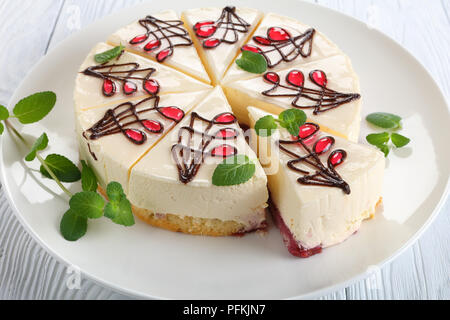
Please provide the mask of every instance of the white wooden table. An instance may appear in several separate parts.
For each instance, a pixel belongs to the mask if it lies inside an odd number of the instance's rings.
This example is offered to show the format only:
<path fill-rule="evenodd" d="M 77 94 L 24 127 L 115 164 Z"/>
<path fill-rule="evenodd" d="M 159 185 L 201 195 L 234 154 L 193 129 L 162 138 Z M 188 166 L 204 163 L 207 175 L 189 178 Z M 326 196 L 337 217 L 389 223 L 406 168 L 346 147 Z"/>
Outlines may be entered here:
<path fill-rule="evenodd" d="M 40 58 L 66 37 L 94 21 L 112 13 L 139 3 L 144 0 L 28 0 L 22 1 L 0 0 L 0 104 L 6 105 L 18 85 Z M 448 100 L 450 96 L 450 0 L 340 0 L 316 0 L 315 2 L 338 10 L 367 22 L 384 32 L 403 45 L 419 59 L 432 74 L 443 90 Z M 0 299 L 128 299 L 123 296 L 86 279 L 82 279 L 81 290 L 69 290 L 66 285 L 67 269 L 51 257 L 27 234 L 13 214 L 0 188 Z M 440 215 L 419 241 L 393 262 L 381 270 L 377 286 L 366 280 L 322 298 L 325 299 L 450 299 L 450 202 L 448 198 Z"/>

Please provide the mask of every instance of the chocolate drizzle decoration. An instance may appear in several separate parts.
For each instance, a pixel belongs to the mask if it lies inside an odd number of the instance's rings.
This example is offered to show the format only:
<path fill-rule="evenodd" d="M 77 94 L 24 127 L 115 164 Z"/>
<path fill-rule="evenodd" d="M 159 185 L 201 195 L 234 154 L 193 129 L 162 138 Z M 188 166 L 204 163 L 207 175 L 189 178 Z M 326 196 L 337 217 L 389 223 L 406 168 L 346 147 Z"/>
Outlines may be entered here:
<path fill-rule="evenodd" d="M 183 119 L 185 115 L 184 111 L 176 107 L 159 107 L 160 97 L 149 97 L 135 104 L 129 102 L 121 104 L 115 108 L 107 111 L 102 119 L 95 124 L 92 128 L 88 129 L 85 133 L 90 140 L 96 140 L 109 135 L 122 134 L 131 142 L 137 145 L 143 145 L 147 140 L 147 134 L 159 134 L 164 132 L 164 126 L 159 120 L 147 119 L 143 118 L 142 115 L 153 111 L 162 118 L 178 123 Z M 141 105 L 150 104 L 147 108 L 138 109 Z M 140 129 L 135 128 L 140 127 Z"/>
<path fill-rule="evenodd" d="M 316 115 L 336 108 L 361 98 L 360 94 L 350 93 L 352 94 L 342 93 L 329 89 L 327 77 L 324 71 L 318 70 L 312 71 L 309 76 L 310 80 L 320 88 L 318 89 L 313 89 L 305 87 L 305 75 L 299 70 L 292 70 L 286 77 L 287 85 L 282 85 L 278 74 L 274 72 L 269 72 L 264 75 L 264 80 L 274 85 L 272 88 L 261 93 L 264 95 L 270 97 L 290 97 L 294 98 L 292 105 L 293 107 L 301 109 L 314 109 L 314 115 Z M 307 99 L 313 103 L 310 105 L 300 105 L 298 101 L 302 98 Z M 274 92 L 281 88 L 288 92 L 286 93 L 276 93 Z"/>
<path fill-rule="evenodd" d="M 146 18 L 139 20 L 139 24 L 146 29 L 146 34 L 135 36 L 129 43 L 132 45 L 137 45 L 145 43 L 142 49 L 146 52 L 151 52 L 159 50 L 156 54 L 156 58 L 158 62 L 162 63 L 168 58 L 172 56 L 176 47 L 193 45 L 193 43 L 189 36 L 188 31 L 183 27 L 184 23 L 180 20 L 161 20 L 149 15 Z"/>
<path fill-rule="evenodd" d="M 195 34 L 200 38 L 204 38 L 203 45 L 204 49 L 212 49 L 218 47 L 223 43 L 232 44 L 236 43 L 239 39 L 239 34 L 245 34 L 249 32 L 249 27 L 252 26 L 239 16 L 236 13 L 236 8 L 228 6 L 223 9 L 223 10 L 221 15 L 217 21 L 204 21 L 196 23 L 194 27 Z"/>
<path fill-rule="evenodd" d="M 149 94 L 153 96 L 158 94 L 160 90 L 160 85 L 155 79 L 151 79 L 151 77 L 157 70 L 153 68 L 148 68 L 140 69 L 138 63 L 126 63 L 122 64 L 104 65 L 96 66 L 92 66 L 81 72 L 87 76 L 99 78 L 103 80 L 102 92 L 104 96 L 111 97 L 115 95 L 117 91 L 117 82 L 121 83 L 122 90 L 125 95 L 132 95 L 138 90 L 138 86 L 135 81 L 140 82 L 142 89 Z"/>
<path fill-rule="evenodd" d="M 240 134 L 238 130 L 226 126 L 238 123 L 236 117 L 232 114 L 227 112 L 218 115 L 211 120 L 205 118 L 194 112 L 192 113 L 189 126 L 182 127 L 179 132 L 178 139 L 178 143 L 172 147 L 172 156 L 177 165 L 179 173 L 179 178 L 182 183 L 187 184 L 193 180 L 207 157 L 212 157 L 227 158 L 238 154 L 237 148 L 225 143 L 214 147 L 210 147 L 214 140 L 236 140 Z M 202 132 L 194 128 L 198 120 L 207 126 Z M 194 139 L 196 137 L 201 140 L 198 144 Z"/>
<path fill-rule="evenodd" d="M 295 159 L 287 163 L 288 168 L 302 175 L 298 180 L 299 184 L 339 188 L 343 190 L 344 193 L 349 195 L 351 191 L 349 186 L 336 171 L 336 167 L 342 164 L 347 159 L 347 153 L 343 150 L 334 150 L 328 157 L 327 165 L 323 164 L 319 156 L 328 153 L 332 148 L 335 143 L 335 139 L 329 135 L 316 140 L 315 137 L 321 128 L 317 125 L 312 123 L 307 123 L 300 128 L 300 134 L 292 140 L 282 140 L 278 141 L 278 145 L 281 151 Z M 307 155 L 301 155 L 294 152 L 287 147 L 292 145 L 301 146 Z M 315 142 L 312 148 L 308 146 Z M 311 169 L 314 171 L 306 171 Z"/>
<path fill-rule="evenodd" d="M 303 33 L 293 38 L 288 31 L 279 27 L 270 27 L 267 32 L 267 37 L 261 36 L 257 36 L 253 37 L 253 40 L 257 45 L 248 44 L 243 47 L 241 51 L 250 51 L 258 53 L 264 56 L 267 61 L 269 68 L 273 68 L 283 62 L 292 62 L 300 56 L 306 58 L 310 56 L 312 52 L 312 48 L 315 30 L 311 28 L 307 30 Z"/>

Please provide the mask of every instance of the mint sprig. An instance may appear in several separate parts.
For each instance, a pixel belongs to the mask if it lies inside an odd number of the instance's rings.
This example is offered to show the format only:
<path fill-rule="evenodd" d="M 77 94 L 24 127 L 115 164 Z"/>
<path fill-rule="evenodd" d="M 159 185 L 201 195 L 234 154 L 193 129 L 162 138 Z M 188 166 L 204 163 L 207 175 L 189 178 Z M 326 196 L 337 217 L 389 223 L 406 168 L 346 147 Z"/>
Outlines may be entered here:
<path fill-rule="evenodd" d="M 108 63 L 110 61 L 120 56 L 124 50 L 125 48 L 122 44 L 121 45 L 107 51 L 97 54 L 96 54 L 94 58 L 97 63 L 102 64 Z"/>
<path fill-rule="evenodd" d="M 283 128 L 287 129 L 289 133 L 293 136 L 298 136 L 300 132 L 300 127 L 306 122 L 307 118 L 307 117 L 304 111 L 297 109 L 288 109 L 280 114 L 279 117 L 280 124 Z"/>
<path fill-rule="evenodd" d="M 243 51 L 242 54 L 241 58 L 236 60 L 236 64 L 242 69 L 248 72 L 256 74 L 261 74 L 267 71 L 268 65 L 267 61 L 262 54 L 249 51 Z"/>
<path fill-rule="evenodd" d="M 402 123 L 402 118 L 397 115 L 389 113 L 377 112 L 379 113 L 373 113 L 366 117 L 366 120 L 373 125 L 385 129 L 390 129 L 390 132 L 386 132 L 371 134 L 366 137 L 367 142 L 375 146 L 384 153 L 385 157 L 388 157 L 392 147 L 393 146 L 397 148 L 402 148 L 409 144 L 411 140 L 404 136 L 392 131 L 397 131 L 402 128 L 401 121 Z M 392 140 L 392 145 L 390 143 Z"/>
<path fill-rule="evenodd" d="M 271 115 L 266 116 L 258 120 L 255 125 L 256 134 L 262 137 L 267 137 L 271 136 L 278 127 L 277 123 L 283 128 L 287 129 L 290 134 L 294 136 L 299 136 L 300 127 L 306 123 L 307 117 L 304 111 L 297 109 L 288 109 L 279 115 L 278 119 L 276 119 Z"/>
<path fill-rule="evenodd" d="M 383 132 L 384 133 L 371 134 L 366 137 L 367 142 L 373 145 L 379 149 L 384 153 L 385 157 L 389 157 L 388 156 L 391 150 L 391 147 L 389 143 L 391 141 L 396 148 L 401 148 L 410 143 L 410 139 L 399 134 L 395 133 Z"/>
<path fill-rule="evenodd" d="M 115 182 L 111 182 L 107 188 L 107 195 L 110 202 L 109 202 L 105 208 L 105 217 L 111 219 L 114 223 L 128 227 L 134 225 L 135 223 L 134 217 L 132 211 L 132 207 L 130 201 L 127 199 L 122 187 L 119 183 Z"/>
<path fill-rule="evenodd" d="M 217 167 L 213 175 L 212 181 L 213 185 L 218 186 L 230 186 L 239 185 L 244 183 L 250 180 L 254 175 L 256 171 L 256 167 L 255 163 L 250 160 L 247 156 L 243 155 L 237 155 L 226 159 Z"/>
<path fill-rule="evenodd" d="M 89 219 L 98 219 L 105 215 L 109 217 L 115 223 L 126 226 L 134 225 L 134 218 L 131 208 L 131 204 L 124 193 L 120 184 L 114 182 L 108 186 L 108 193 L 112 200 L 107 204 L 103 197 L 97 192 L 98 182 L 94 172 L 86 162 L 82 161 L 82 171 L 71 161 L 62 155 L 50 154 L 44 159 L 40 153 L 48 147 L 49 139 L 45 132 L 31 145 L 11 123 L 10 118 L 15 118 L 23 124 L 35 123 L 46 117 L 52 110 L 56 102 L 56 95 L 52 92 L 42 92 L 30 96 L 20 101 L 13 110 L 14 116 L 11 116 L 9 111 L 4 106 L 0 106 L 0 134 L 4 132 L 5 125 L 12 134 L 30 150 L 24 160 L 31 161 L 37 159 L 41 164 L 40 170 L 44 177 L 52 179 L 70 199 L 69 204 L 70 209 L 63 215 L 60 225 L 60 232 L 67 241 L 76 241 L 83 237 L 87 231 Z M 74 195 L 62 183 L 70 183 L 81 180 L 83 191 Z"/>

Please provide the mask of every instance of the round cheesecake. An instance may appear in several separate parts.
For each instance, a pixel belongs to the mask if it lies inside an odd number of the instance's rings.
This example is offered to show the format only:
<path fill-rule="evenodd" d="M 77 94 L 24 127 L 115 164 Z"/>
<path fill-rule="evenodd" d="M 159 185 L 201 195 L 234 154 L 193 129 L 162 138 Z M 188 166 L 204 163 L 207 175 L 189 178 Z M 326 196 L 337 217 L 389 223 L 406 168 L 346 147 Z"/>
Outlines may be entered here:
<path fill-rule="evenodd" d="M 77 133 L 81 158 L 89 163 L 98 177 L 101 193 L 113 181 L 121 183 L 136 216 L 152 226 L 193 235 L 220 236 L 238 235 L 267 228 L 267 214 L 271 212 L 282 233 L 289 251 L 295 256 L 306 257 L 345 240 L 358 230 L 362 221 L 373 216 L 380 201 L 384 159 L 379 152 L 370 147 L 357 144 L 360 129 L 362 100 L 359 81 L 349 58 L 330 40 L 318 30 L 291 18 L 250 8 L 228 6 L 224 8 L 201 8 L 188 10 L 179 14 L 172 10 L 144 15 L 113 33 L 106 41 L 95 46 L 82 64 L 77 76 L 74 94 Z M 309 137 L 292 137 L 282 128 L 274 139 L 252 139 L 257 135 L 242 131 L 243 126 L 253 126 L 260 118 L 270 115 L 276 116 L 291 108 L 304 109 L 309 122 L 301 129 L 301 135 L 310 130 Z M 221 184 L 214 180 L 217 171 L 228 161 L 246 158 L 253 164 L 252 177 L 233 177 L 238 183 Z M 235 61 L 246 51 L 258 53 L 266 60 L 268 68 L 264 74 L 251 73 L 240 68 Z M 124 47 L 122 54 L 103 64 L 97 63 L 95 57 L 120 45 Z M 301 169 L 292 166 L 292 159 L 305 166 Z M 325 146 L 329 142 L 329 149 L 317 150 L 317 145 Z M 236 168 L 243 163 L 230 163 Z M 317 183 L 317 175 L 325 179 Z"/>

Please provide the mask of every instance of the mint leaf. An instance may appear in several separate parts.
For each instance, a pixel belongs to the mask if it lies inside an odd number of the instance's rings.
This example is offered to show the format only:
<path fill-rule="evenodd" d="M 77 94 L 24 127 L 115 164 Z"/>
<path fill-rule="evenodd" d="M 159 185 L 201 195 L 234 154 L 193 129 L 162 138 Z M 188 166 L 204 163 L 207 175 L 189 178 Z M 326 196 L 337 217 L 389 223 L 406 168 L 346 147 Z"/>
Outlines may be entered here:
<path fill-rule="evenodd" d="M 212 181 L 214 186 L 229 186 L 238 185 L 246 182 L 250 180 L 254 175 L 256 171 L 256 167 L 254 163 L 250 161 L 249 157 L 242 155 L 236 155 L 238 156 L 231 157 L 224 160 L 224 162 L 217 167 L 213 175 Z"/>
<path fill-rule="evenodd" d="M 134 217 L 132 211 L 132 207 L 130 201 L 126 197 L 121 184 L 116 182 L 111 182 L 107 188 L 107 194 L 110 201 L 106 206 L 104 212 L 105 217 L 111 219 L 114 223 L 125 226 L 133 226 L 135 223 Z"/>
<path fill-rule="evenodd" d="M 2 135 L 4 131 L 4 126 L 0 121 L 0 135 Z"/>
<path fill-rule="evenodd" d="M 117 217 L 119 209 L 119 203 L 121 202 L 110 202 L 108 203 L 107 203 L 104 209 L 104 216 L 107 218 L 112 220 L 113 219 Z"/>
<path fill-rule="evenodd" d="M 408 138 L 399 134 L 395 133 L 393 133 L 391 137 L 393 143 L 397 148 L 401 148 L 409 144 L 411 140 Z"/>
<path fill-rule="evenodd" d="M 273 116 L 269 115 L 264 117 L 263 117 L 258 120 L 255 125 L 255 130 L 258 136 L 265 137 L 271 136 L 273 133 L 277 128 L 278 127 L 275 120 Z"/>
<path fill-rule="evenodd" d="M 103 210 L 105 206 L 105 201 L 98 193 L 90 191 L 83 191 L 85 192 L 78 193 L 73 196 L 70 201 L 70 206 L 71 210 L 75 212 L 79 216 L 91 219 L 97 219 L 103 217 Z"/>
<path fill-rule="evenodd" d="M 0 105 L 0 121 L 3 121 L 9 118 L 9 112 L 7 108 L 2 105 Z"/>
<path fill-rule="evenodd" d="M 29 154 L 26 156 L 25 160 L 29 162 L 33 161 L 36 157 L 37 153 L 37 151 L 41 151 L 46 149 L 48 145 L 49 140 L 47 135 L 48 134 L 44 133 L 36 140 Z"/>
<path fill-rule="evenodd" d="M 83 191 L 89 191 L 96 192 L 98 187 L 98 181 L 96 176 L 94 172 L 91 167 L 89 167 L 87 163 L 84 161 L 82 161 L 82 170 L 81 174 L 82 186 Z"/>
<path fill-rule="evenodd" d="M 370 123 L 378 127 L 386 129 L 396 129 L 401 127 L 400 123 L 402 119 L 402 118 L 396 115 L 388 113 L 374 113 L 367 116 L 366 120 Z"/>
<path fill-rule="evenodd" d="M 385 157 L 389 157 L 388 156 L 390 152 L 390 149 L 388 145 L 386 144 L 382 144 L 375 146 L 382 151 L 384 153 Z"/>
<path fill-rule="evenodd" d="M 375 134 L 371 134 L 366 137 L 367 142 L 371 144 L 372 145 L 377 146 L 385 144 L 389 142 L 390 138 L 390 134 L 386 132 L 382 132 L 384 133 Z"/>
<path fill-rule="evenodd" d="M 242 54 L 241 58 L 236 60 L 236 64 L 242 69 L 248 72 L 256 74 L 261 74 L 267 71 L 268 65 L 266 60 L 263 55 L 254 52 L 248 51 L 243 51 Z"/>
<path fill-rule="evenodd" d="M 40 92 L 32 95 L 19 101 L 13 110 L 14 114 L 22 124 L 29 124 L 37 122 L 43 119 L 50 113 L 54 106 L 56 102 L 56 94 L 52 92 Z"/>
<path fill-rule="evenodd" d="M 106 205 L 104 213 L 105 217 L 109 218 L 116 224 L 128 227 L 135 225 L 135 220 L 132 212 L 132 208 L 131 204 L 129 200 L 125 198 L 116 203 L 111 202 Z"/>
<path fill-rule="evenodd" d="M 70 183 L 79 181 L 81 179 L 81 175 L 80 171 L 75 164 L 65 157 L 60 155 L 54 154 L 50 154 L 45 160 L 45 162 L 49 167 L 55 174 L 57 178 L 63 182 Z M 41 166 L 40 169 L 41 173 L 47 178 L 52 179 L 50 175 L 44 167 L 45 166 Z"/>
<path fill-rule="evenodd" d="M 116 58 L 121 55 L 125 48 L 123 45 L 121 45 L 102 53 L 98 54 L 95 55 L 95 61 L 100 64 L 104 64 Z"/>
<path fill-rule="evenodd" d="M 300 127 L 306 122 L 307 118 L 307 117 L 304 111 L 297 109 L 289 109 L 279 114 L 280 125 L 288 130 L 290 134 L 296 137 L 299 135 L 300 131 Z"/>
<path fill-rule="evenodd" d="M 70 210 L 65 213 L 62 219 L 60 225 L 60 231 L 63 237 L 68 241 L 76 241 L 83 237 L 86 234 L 88 226 L 88 218 L 77 215 L 74 211 Z"/>
<path fill-rule="evenodd" d="M 111 182 L 107 187 L 107 194 L 109 201 L 114 202 L 120 202 L 124 197 L 125 199 L 125 195 L 121 184 L 116 182 Z"/>

